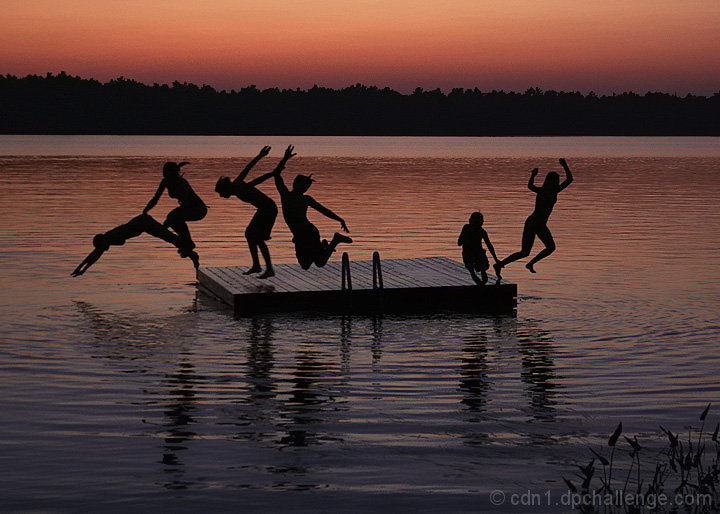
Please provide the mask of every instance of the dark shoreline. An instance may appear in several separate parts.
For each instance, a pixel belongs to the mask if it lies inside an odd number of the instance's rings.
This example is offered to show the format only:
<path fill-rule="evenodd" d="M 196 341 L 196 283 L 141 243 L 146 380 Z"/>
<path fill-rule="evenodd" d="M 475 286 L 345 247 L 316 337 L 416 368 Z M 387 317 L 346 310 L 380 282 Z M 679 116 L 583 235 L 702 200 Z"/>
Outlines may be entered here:
<path fill-rule="evenodd" d="M 650 92 L 641 95 L 631 92 L 600 96 L 591 93 L 544 91 L 534 87 L 522 93 L 457 88 L 446 94 L 439 90 L 425 91 L 418 87 L 412 94 L 402 94 L 389 88 L 370 87 L 359 84 L 338 90 L 316 86 L 307 90 L 274 88 L 262 90 L 252 86 L 230 91 L 218 91 L 209 86 L 175 82 L 171 85 L 146 85 L 123 77 L 105 83 L 61 74 L 18 78 L 10 75 L 0 76 L 0 134 L 63 135 L 275 135 L 316 136 L 434 136 L 441 137 L 508 136 L 720 136 L 720 90 L 711 97 Z"/>

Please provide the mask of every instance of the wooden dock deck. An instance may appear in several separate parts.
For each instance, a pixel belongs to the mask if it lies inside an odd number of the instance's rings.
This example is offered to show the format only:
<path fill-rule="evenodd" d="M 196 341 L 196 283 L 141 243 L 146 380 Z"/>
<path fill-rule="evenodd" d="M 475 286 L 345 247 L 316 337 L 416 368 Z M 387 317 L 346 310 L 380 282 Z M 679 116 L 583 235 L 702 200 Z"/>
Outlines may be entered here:
<path fill-rule="evenodd" d="M 381 275 L 374 278 L 378 288 L 373 287 L 374 277 L 373 261 L 349 261 L 351 288 L 343 288 L 343 269 L 341 261 L 330 262 L 323 268 L 312 267 L 303 271 L 298 264 L 275 265 L 275 276 L 268 279 L 258 279 L 256 275 L 243 275 L 244 267 L 234 266 L 200 268 L 196 274 L 200 287 L 233 307 L 238 315 L 272 312 L 312 311 L 321 312 L 437 312 L 446 311 L 512 313 L 516 306 L 517 286 L 504 280 L 497 282 L 493 275 L 484 287 L 476 285 L 462 263 L 443 257 L 381 260 Z"/>

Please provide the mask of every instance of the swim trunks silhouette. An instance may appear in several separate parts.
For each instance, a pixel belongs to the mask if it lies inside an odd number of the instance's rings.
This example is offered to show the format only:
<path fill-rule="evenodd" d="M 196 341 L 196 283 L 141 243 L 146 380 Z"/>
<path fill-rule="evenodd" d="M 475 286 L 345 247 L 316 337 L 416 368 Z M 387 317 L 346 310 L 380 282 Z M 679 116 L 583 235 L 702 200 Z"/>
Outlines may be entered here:
<path fill-rule="evenodd" d="M 523 231 L 521 249 L 493 266 L 498 277 L 500 277 L 501 269 L 506 265 L 529 255 L 536 235 L 546 247 L 525 265 L 530 272 L 535 273 L 534 264 L 553 253 L 556 248 L 554 240 L 547 224 L 550 215 L 557 200 L 557 195 L 573 182 L 573 176 L 565 160 L 561 158 L 558 163 L 564 168 L 566 177 L 561 184 L 559 174 L 555 172 L 548 173 L 542 186 L 538 187 L 534 185 L 534 180 L 538 173 L 538 168 L 533 168 L 527 187 L 536 194 L 535 210 L 526 220 Z"/>
<path fill-rule="evenodd" d="M 171 227 L 183 241 L 183 247 L 189 250 L 193 250 L 196 246 L 192 239 L 186 222 L 202 220 L 207 215 L 207 206 L 195 192 L 181 173 L 181 167 L 190 163 L 186 162 L 177 163 L 172 162 L 166 162 L 163 167 L 163 177 L 155 194 L 144 209 L 142 214 L 146 214 L 156 205 L 166 188 L 170 197 L 176 199 L 181 205 L 169 212 L 162 226 Z"/>
<path fill-rule="evenodd" d="M 464 225 L 459 236 L 457 244 L 462 247 L 462 252 L 463 262 L 476 284 L 481 285 L 485 284 L 488 280 L 487 271 L 490 265 L 483 244 L 484 241 L 497 264 L 498 259 L 493 246 L 486 231 L 483 227 L 484 218 L 481 212 L 475 212 L 471 214 L 468 224 Z M 481 279 L 476 275 L 477 270 L 481 273 Z"/>
<path fill-rule="evenodd" d="M 84 274 L 110 247 L 123 245 L 127 240 L 146 233 L 163 240 L 177 247 L 182 256 L 190 257 L 197 269 L 199 265 L 198 254 L 188 248 L 186 242 L 158 222 L 148 214 L 140 214 L 129 221 L 104 233 L 95 235 L 93 239 L 94 249 L 70 275 L 77 276 Z"/>
<path fill-rule="evenodd" d="M 318 229 L 307 219 L 307 208 L 311 207 L 327 217 L 340 222 L 342 230 L 349 232 L 344 220 L 339 216 L 315 200 L 310 196 L 305 194 L 312 184 L 312 175 L 298 175 L 294 178 L 292 191 L 287 188 L 281 174 L 288 160 L 297 154 L 293 153 L 294 148 L 291 144 L 286 150 L 284 156 L 274 172 L 275 182 L 277 189 L 280 194 L 283 216 L 289 229 L 293 235 L 293 242 L 295 246 L 296 257 L 302 269 L 309 269 L 313 263 L 318 267 L 323 267 L 339 243 L 352 243 L 352 239 L 339 233 L 335 233 L 331 241 L 321 240 Z"/>
<path fill-rule="evenodd" d="M 258 254 L 258 248 L 262 254 L 266 264 L 266 271 L 258 277 L 265 279 L 275 275 L 266 241 L 271 239 L 271 232 L 277 216 L 278 210 L 274 201 L 255 187 L 273 176 L 274 172 L 264 174 L 246 183 L 245 179 L 252 168 L 264 157 L 269 153 L 271 146 L 264 146 L 254 160 L 253 158 L 232 182 L 229 177 L 222 177 L 217 181 L 215 190 L 221 197 L 228 198 L 233 195 L 256 208 L 256 211 L 245 231 L 245 235 L 252 258 L 252 266 L 244 274 L 259 273 L 261 269 Z"/>

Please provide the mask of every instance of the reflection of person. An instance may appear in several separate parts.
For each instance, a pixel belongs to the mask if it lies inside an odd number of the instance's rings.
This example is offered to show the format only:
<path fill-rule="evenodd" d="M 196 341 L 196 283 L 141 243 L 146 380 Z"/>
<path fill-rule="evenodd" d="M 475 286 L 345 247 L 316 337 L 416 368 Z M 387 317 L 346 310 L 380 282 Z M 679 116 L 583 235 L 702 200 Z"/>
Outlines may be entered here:
<path fill-rule="evenodd" d="M 249 172 L 270 150 L 270 146 L 265 146 L 254 159 L 250 161 L 238 176 L 232 181 L 227 177 L 222 177 L 217 181 L 215 190 L 221 196 L 225 198 L 235 195 L 241 200 L 252 205 L 257 209 L 245 231 L 245 235 L 250 251 L 252 259 L 252 267 L 243 274 L 251 274 L 261 271 L 258 255 L 258 248 L 262 254 L 266 264 L 266 271 L 258 278 L 267 278 L 274 275 L 269 252 L 266 241 L 271 239 L 271 233 L 278 211 L 275 202 L 259 190 L 255 186 L 272 177 L 274 173 L 267 173 L 248 182 L 244 181 Z"/>
<path fill-rule="evenodd" d="M 182 167 L 189 162 L 176 163 L 172 162 L 166 162 L 163 167 L 163 177 L 155 194 L 144 209 L 142 214 L 147 214 L 157 203 L 167 187 L 169 197 L 177 199 L 180 205 L 169 213 L 163 224 L 164 227 L 171 227 L 184 242 L 184 246 L 189 250 L 195 249 L 195 245 L 192 239 L 186 221 L 197 221 L 203 219 L 207 213 L 207 207 L 180 172 Z"/>
<path fill-rule="evenodd" d="M 327 217 L 340 222 L 342 230 L 349 232 L 343 219 L 305 193 L 313 183 L 311 176 L 297 175 L 293 182 L 293 189 L 289 190 L 284 183 L 281 173 L 287 161 L 295 155 L 293 151 L 294 147 L 290 145 L 286 150 L 283 158 L 274 172 L 276 186 L 280 194 L 283 213 L 284 218 L 293 236 L 297 260 L 303 269 L 309 269 L 313 263 L 319 267 L 323 267 L 339 243 L 351 243 L 353 239 L 339 233 L 335 233 L 331 241 L 323 240 L 321 242 L 319 231 L 307 218 L 307 208 L 311 207 Z"/>
<path fill-rule="evenodd" d="M 133 238 L 146 233 L 168 242 L 177 247 L 183 256 L 190 257 L 196 268 L 200 265 L 197 253 L 187 248 L 187 243 L 167 229 L 148 214 L 142 214 L 133 218 L 128 222 L 104 233 L 98 234 L 93 238 L 94 249 L 70 275 L 77 276 L 81 275 L 100 258 L 111 245 L 123 245 L 127 239 Z"/>
<path fill-rule="evenodd" d="M 494 268 L 499 278 L 502 267 L 510 263 L 523 258 L 529 255 L 536 235 L 546 247 L 525 265 L 530 272 L 535 273 L 534 264 L 554 252 L 556 247 L 551 232 L 547 226 L 547 222 L 557 199 L 558 193 L 565 189 L 574 179 L 565 159 L 560 158 L 559 162 L 565 171 L 566 177 L 561 184 L 559 174 L 555 172 L 548 173 L 542 186 L 538 187 L 534 185 L 534 180 L 538 173 L 538 167 L 532 170 L 528 186 L 530 190 L 536 193 L 536 202 L 534 211 L 527 219 L 524 226 L 521 250 L 512 254 L 500 262 L 495 264 Z"/>
<path fill-rule="evenodd" d="M 489 267 L 489 262 L 483 244 L 484 241 L 497 264 L 498 259 L 493 246 L 489 239 L 487 232 L 482 226 L 484 221 L 482 213 L 478 212 L 473 212 L 470 217 L 468 224 L 464 225 L 462 230 L 458 239 L 458 246 L 462 246 L 462 251 L 463 263 L 470 273 L 476 284 L 481 285 L 486 283 L 488 279 L 487 274 Z M 477 276 L 476 271 L 480 271 L 481 279 Z"/>

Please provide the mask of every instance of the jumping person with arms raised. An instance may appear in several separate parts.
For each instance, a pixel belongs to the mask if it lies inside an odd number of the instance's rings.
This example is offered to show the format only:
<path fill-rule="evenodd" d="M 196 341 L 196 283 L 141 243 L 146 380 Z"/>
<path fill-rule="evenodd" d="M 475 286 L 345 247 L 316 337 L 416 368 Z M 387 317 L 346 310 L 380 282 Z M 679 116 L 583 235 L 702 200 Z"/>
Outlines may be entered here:
<path fill-rule="evenodd" d="M 290 191 L 285 184 L 281 174 L 288 160 L 297 154 L 293 153 L 294 148 L 291 144 L 286 150 L 284 156 L 274 171 L 275 183 L 281 198 L 283 216 L 289 229 L 293 235 L 293 241 L 298 262 L 303 269 L 308 270 L 313 263 L 318 267 L 324 267 L 339 243 L 352 243 L 352 238 L 336 232 L 331 241 L 321 240 L 318 229 L 307 219 L 307 208 L 311 207 L 330 219 L 338 221 L 345 232 L 349 232 L 344 220 L 339 216 L 315 200 L 310 196 L 305 194 L 312 184 L 313 180 L 310 175 L 297 175 L 293 182 L 293 187 Z"/>
<path fill-rule="evenodd" d="M 561 184 L 558 172 L 551 172 L 546 175 L 543 185 L 539 187 L 533 183 L 538 173 L 538 167 L 532 170 L 528 185 L 529 189 L 537 194 L 534 212 L 526 219 L 522 236 L 521 250 L 512 254 L 494 265 L 497 276 L 500 277 L 501 269 L 508 264 L 528 256 L 531 251 L 536 235 L 546 247 L 525 265 L 530 272 L 535 273 L 534 266 L 538 261 L 548 256 L 555 251 L 555 243 L 547 224 L 550 215 L 557 200 L 557 195 L 572 183 L 573 177 L 565 159 L 561 158 L 559 162 L 565 171 L 565 179 Z"/>
<path fill-rule="evenodd" d="M 244 181 L 252 168 L 264 157 L 269 154 L 271 147 L 265 145 L 254 159 L 249 162 L 236 178 L 232 181 L 227 177 L 222 177 L 217 181 L 215 190 L 221 196 L 225 198 L 235 195 L 241 200 L 255 207 L 256 211 L 245 231 L 245 235 L 250 251 L 252 259 L 252 266 L 244 274 L 259 273 L 261 269 L 258 254 L 259 249 L 266 263 L 266 271 L 258 277 L 262 279 L 274 276 L 274 272 L 271 262 L 269 251 L 266 242 L 271 239 L 271 232 L 276 219 L 278 210 L 274 201 L 255 187 L 273 176 L 274 172 L 264 174 L 248 182 Z"/>

